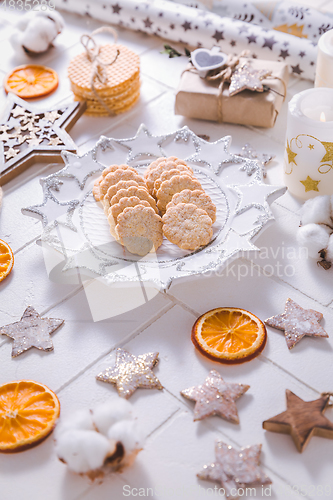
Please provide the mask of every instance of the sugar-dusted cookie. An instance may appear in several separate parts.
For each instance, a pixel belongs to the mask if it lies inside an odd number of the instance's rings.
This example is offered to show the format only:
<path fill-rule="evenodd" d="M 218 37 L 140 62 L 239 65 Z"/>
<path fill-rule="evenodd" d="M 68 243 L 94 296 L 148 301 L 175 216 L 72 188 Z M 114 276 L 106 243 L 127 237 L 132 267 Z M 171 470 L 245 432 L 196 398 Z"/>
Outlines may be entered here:
<path fill-rule="evenodd" d="M 146 185 L 143 179 L 135 170 L 131 169 L 119 169 L 114 172 L 108 174 L 101 183 L 100 188 L 100 195 L 101 199 L 103 199 L 108 190 L 110 186 L 115 185 L 120 181 L 124 181 L 133 180 L 137 182 L 139 186 L 146 187 Z"/>
<path fill-rule="evenodd" d="M 112 205 L 111 205 L 109 210 L 108 217 L 109 223 L 111 216 L 114 220 L 115 224 L 117 224 L 118 218 L 119 215 L 123 212 L 125 208 L 137 206 L 135 205 L 141 205 L 146 207 L 150 207 L 150 205 L 147 200 L 143 200 L 141 199 L 136 196 L 132 196 L 130 197 L 122 197 L 119 201 L 119 202 Z"/>
<path fill-rule="evenodd" d="M 162 214 L 165 212 L 167 204 L 171 201 L 174 194 L 180 192 L 185 189 L 194 190 L 199 190 L 203 191 L 200 182 L 196 179 L 188 175 L 178 175 L 180 176 L 175 176 L 170 179 L 163 182 L 160 187 L 156 194 L 157 200 L 157 205 Z"/>
<path fill-rule="evenodd" d="M 125 164 L 119 165 L 113 164 L 103 170 L 102 175 L 95 181 L 93 190 L 93 194 L 95 198 L 96 201 L 101 201 L 101 184 L 109 173 L 112 173 L 119 169 L 124 169 L 122 170 L 129 169 L 136 171 L 132 168 Z"/>
<path fill-rule="evenodd" d="M 113 206 L 114 204 L 118 204 L 123 197 L 130 197 L 135 196 L 142 200 L 147 201 L 157 214 L 158 210 L 156 206 L 156 202 L 153 197 L 150 196 L 148 192 L 145 188 L 132 186 L 130 188 L 124 189 L 119 190 L 112 198 L 110 202 L 110 206 Z"/>
<path fill-rule="evenodd" d="M 171 202 L 166 206 L 167 210 L 172 207 L 180 203 L 190 203 L 195 205 L 199 208 L 207 212 L 213 223 L 216 221 L 216 207 L 209 196 L 204 192 L 200 190 L 196 190 L 192 191 L 188 189 L 185 189 L 180 192 L 175 194 L 172 198 Z"/>
<path fill-rule="evenodd" d="M 173 169 L 164 171 L 159 178 L 155 181 L 154 185 L 153 196 L 156 197 L 157 192 L 163 182 L 172 178 L 173 176 L 178 175 L 189 175 L 192 177 L 194 177 L 192 173 L 188 168 L 187 166 L 183 165 L 177 165 L 177 167 Z"/>
<path fill-rule="evenodd" d="M 178 158 L 174 156 L 169 156 L 171 157 L 160 157 L 155 160 L 148 166 L 146 172 L 145 170 L 144 178 L 146 179 L 150 172 L 152 170 L 160 163 L 166 161 L 174 161 L 178 159 Z"/>
<path fill-rule="evenodd" d="M 107 192 L 102 201 L 104 207 L 104 211 L 107 216 L 110 206 L 110 202 L 112 198 L 118 191 L 122 189 L 126 189 L 132 186 L 140 187 L 136 181 L 130 180 L 128 181 L 119 181 L 117 184 L 110 186 Z"/>
<path fill-rule="evenodd" d="M 154 211 L 151 207 L 145 207 L 141 205 L 138 205 L 132 208 L 125 208 L 123 212 L 118 216 L 118 223 L 116 226 L 116 232 L 120 241 L 127 249 L 131 253 L 143 256 L 150 252 L 155 251 L 160 247 L 163 241 L 162 224 L 162 220 Z"/>
<path fill-rule="evenodd" d="M 178 160 L 179 159 L 176 160 L 161 162 L 154 168 L 150 171 L 146 178 L 146 180 L 147 188 L 150 194 L 152 194 L 154 189 L 154 184 L 157 179 L 161 176 L 163 172 L 168 170 L 175 169 L 179 166 L 177 165 L 182 165 L 188 168 L 189 172 L 189 173 L 193 173 L 192 169 L 186 165 L 186 163 L 182 160 Z"/>
<path fill-rule="evenodd" d="M 181 248 L 185 250 L 195 250 L 200 247 L 208 244 L 213 234 L 212 227 L 212 221 L 205 211 L 198 208 L 193 204 L 180 203 L 175 206 L 168 209 L 166 214 L 162 217 L 163 225 L 163 232 L 167 239 Z"/>

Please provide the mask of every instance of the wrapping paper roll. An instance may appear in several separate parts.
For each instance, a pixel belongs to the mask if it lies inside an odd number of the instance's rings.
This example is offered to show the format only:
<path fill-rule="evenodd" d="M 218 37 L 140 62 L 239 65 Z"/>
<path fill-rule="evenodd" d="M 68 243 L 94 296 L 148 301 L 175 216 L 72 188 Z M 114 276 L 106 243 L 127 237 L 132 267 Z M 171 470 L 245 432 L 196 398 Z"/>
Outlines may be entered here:
<path fill-rule="evenodd" d="M 134 0 L 112 0 L 111 4 L 103 0 L 87 0 L 83 3 L 79 0 L 54 0 L 56 7 L 96 18 L 102 21 L 155 35 L 194 47 L 205 47 L 209 49 L 218 45 L 226 53 L 239 53 L 247 48 L 256 58 L 282 61 L 288 64 L 292 73 L 303 78 L 314 80 L 317 49 L 314 43 L 306 39 L 298 38 L 289 34 L 267 29 L 238 20 L 227 18 L 222 18 L 216 14 L 165 0 L 143 0 L 139 2 Z"/>

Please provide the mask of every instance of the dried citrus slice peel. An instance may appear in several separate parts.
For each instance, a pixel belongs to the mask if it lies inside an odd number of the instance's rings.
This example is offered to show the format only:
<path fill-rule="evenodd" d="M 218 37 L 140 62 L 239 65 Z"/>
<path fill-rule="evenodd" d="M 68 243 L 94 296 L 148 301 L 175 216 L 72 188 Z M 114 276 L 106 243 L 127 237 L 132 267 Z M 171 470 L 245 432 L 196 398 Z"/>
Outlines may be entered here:
<path fill-rule="evenodd" d="M 11 382 L 0 386 L 0 452 L 17 452 L 22 451 L 38 444 L 49 435 L 53 429 L 60 412 L 60 404 L 56 394 L 44 385 L 30 380 L 21 380 Z"/>
<path fill-rule="evenodd" d="M 0 282 L 2 281 L 9 275 L 12 270 L 14 263 L 14 256 L 12 251 L 8 244 L 2 240 L 0 240 Z"/>
<path fill-rule="evenodd" d="M 237 308 L 224 307 L 211 310 L 199 317 L 193 326 L 192 331 L 192 340 L 196 348 L 203 354 L 213 360 L 223 363 L 235 364 L 245 362 L 257 356 L 262 351 L 265 346 L 267 338 L 266 328 L 262 321 L 250 312 Z"/>
<path fill-rule="evenodd" d="M 4 86 L 7 93 L 11 92 L 22 98 L 28 99 L 31 98 L 35 98 L 44 96 L 54 91 L 58 86 L 58 75 L 53 69 L 39 65 L 24 65 L 15 68 L 5 77 Z"/>

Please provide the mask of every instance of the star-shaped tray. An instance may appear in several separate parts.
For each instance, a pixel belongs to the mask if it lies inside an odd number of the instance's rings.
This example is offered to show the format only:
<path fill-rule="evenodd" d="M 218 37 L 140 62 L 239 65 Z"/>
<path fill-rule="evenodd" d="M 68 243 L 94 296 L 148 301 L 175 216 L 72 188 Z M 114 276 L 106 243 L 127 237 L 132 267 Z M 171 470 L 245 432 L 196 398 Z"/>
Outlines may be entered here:
<path fill-rule="evenodd" d="M 154 135 L 142 124 L 133 138 L 121 139 L 101 137 L 94 148 L 81 157 L 68 152 L 62 153 L 66 166 L 57 172 L 41 180 L 44 196 L 43 204 L 28 207 L 22 210 L 24 214 L 39 218 L 44 226 L 40 242 L 46 244 L 62 254 L 62 265 L 59 265 L 59 254 L 55 261 L 59 281 L 59 273 L 70 275 L 80 269 L 81 276 L 88 278 L 103 277 L 107 282 L 146 281 L 154 282 L 162 289 L 167 289 L 174 279 L 187 277 L 217 270 L 242 254 L 249 256 L 258 250 L 252 241 L 264 227 L 274 219 L 268 205 L 285 192 L 285 187 L 269 185 L 263 182 L 261 166 L 257 160 L 244 158 L 229 152 L 231 136 L 224 137 L 215 142 L 208 142 L 199 137 L 186 126 L 167 135 Z M 196 176 L 217 207 L 217 219 L 213 227 L 213 237 L 209 244 L 193 252 L 181 250 L 166 239 L 157 252 L 141 257 L 131 254 L 114 240 L 110 233 L 108 223 L 101 204 L 96 203 L 92 194 L 93 183 L 105 167 L 111 164 L 127 163 L 143 174 L 149 163 L 159 156 L 172 156 L 185 159 L 192 168 Z"/>

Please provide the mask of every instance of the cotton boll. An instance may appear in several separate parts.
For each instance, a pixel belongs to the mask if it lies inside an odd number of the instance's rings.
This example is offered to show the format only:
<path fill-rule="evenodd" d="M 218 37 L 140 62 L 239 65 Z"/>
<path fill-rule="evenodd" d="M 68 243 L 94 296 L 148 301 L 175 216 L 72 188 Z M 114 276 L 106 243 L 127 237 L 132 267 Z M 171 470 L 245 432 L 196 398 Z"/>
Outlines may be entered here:
<path fill-rule="evenodd" d="M 94 426 L 92 417 L 91 413 L 89 409 L 83 409 L 85 410 L 80 410 L 76 412 L 71 415 L 65 420 L 58 423 L 56 427 L 55 434 L 56 438 L 69 430 L 75 429 L 78 430 L 94 430 Z"/>
<path fill-rule="evenodd" d="M 102 467 L 106 458 L 110 451 L 110 443 L 108 439 L 101 434 L 94 431 L 80 430 L 72 430 L 62 434 L 57 440 L 56 445 L 56 451 L 59 459 L 64 460 L 70 469 L 78 473 L 85 473 Z"/>
<path fill-rule="evenodd" d="M 118 422 L 111 426 L 107 434 L 110 439 L 121 442 L 124 447 L 126 456 L 134 451 L 141 449 L 143 445 L 143 439 L 137 427 L 136 421 L 132 420 L 124 420 Z"/>
<path fill-rule="evenodd" d="M 34 53 L 41 53 L 47 51 L 55 38 L 62 30 L 64 26 L 64 22 L 62 17 L 59 13 L 55 11 L 51 13 L 39 12 L 34 13 L 32 12 L 24 15 L 16 25 L 16 29 L 10 38 L 10 42 L 16 50 L 23 48 L 26 51 Z"/>
<path fill-rule="evenodd" d="M 127 400 L 118 398 L 100 405 L 93 409 L 92 414 L 93 421 L 98 431 L 106 435 L 110 427 L 117 422 L 121 420 L 127 420 L 132 418 L 132 405 Z"/>
<path fill-rule="evenodd" d="M 301 217 L 302 225 L 305 225 L 313 223 L 318 224 L 324 224 L 333 225 L 331 217 L 331 203 L 330 196 L 329 195 L 325 196 L 318 196 L 312 199 L 306 201 L 303 206 L 301 212 Z"/>
<path fill-rule="evenodd" d="M 297 239 L 300 246 L 307 248 L 309 257 L 315 258 L 319 258 L 319 253 L 322 249 L 326 248 L 329 240 L 329 234 L 327 230 L 322 226 L 315 224 L 308 224 L 299 228 L 297 234 Z"/>
<path fill-rule="evenodd" d="M 329 241 L 326 250 L 326 254 L 325 259 L 330 262 L 333 263 L 333 234 L 329 237 Z"/>

